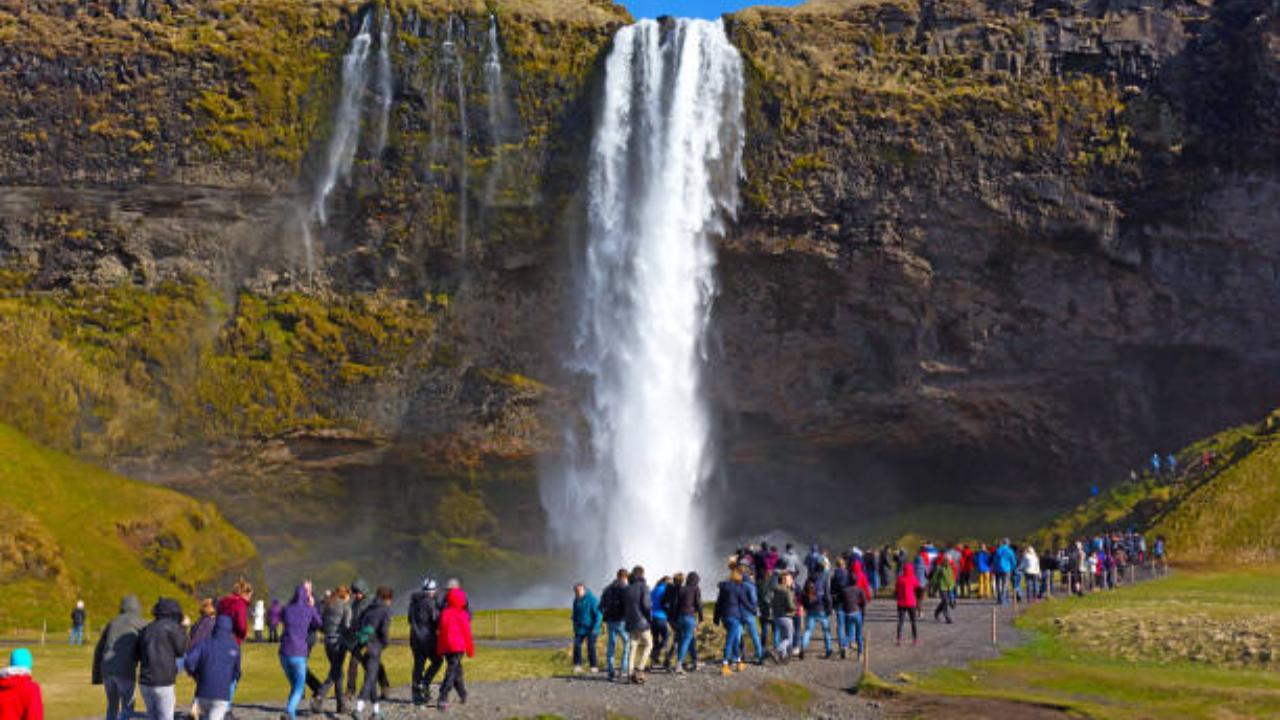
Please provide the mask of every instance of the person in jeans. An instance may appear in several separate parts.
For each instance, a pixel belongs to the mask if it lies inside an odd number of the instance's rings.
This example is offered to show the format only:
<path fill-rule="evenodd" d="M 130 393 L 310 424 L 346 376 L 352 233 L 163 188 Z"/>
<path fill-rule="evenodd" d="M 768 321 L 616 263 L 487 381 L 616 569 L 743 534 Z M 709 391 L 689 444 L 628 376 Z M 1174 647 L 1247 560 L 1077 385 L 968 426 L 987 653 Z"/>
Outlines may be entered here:
<path fill-rule="evenodd" d="M 474 657 L 474 647 L 466 596 L 461 588 L 454 588 L 449 590 L 446 596 L 446 606 L 441 615 L 438 633 L 437 650 L 439 654 L 446 658 L 447 670 L 440 688 L 438 708 L 441 712 L 448 710 L 448 696 L 451 691 L 456 691 L 460 703 L 465 704 L 468 694 L 465 686 L 463 668 L 463 657 Z"/>
<path fill-rule="evenodd" d="M 632 684 L 644 684 L 644 673 L 653 645 L 650 620 L 652 609 L 650 589 L 645 579 L 645 572 L 643 566 L 636 566 L 631 573 L 624 598 L 624 625 L 627 632 L 630 649 L 625 661 L 625 673 Z"/>
<path fill-rule="evenodd" d="M 789 661 L 795 630 L 795 621 L 798 610 L 795 594 L 794 576 L 784 568 L 778 571 L 778 581 L 770 599 L 772 616 L 774 625 L 774 648 L 773 655 L 775 662 L 781 664 Z"/>
<path fill-rule="evenodd" d="M 764 661 L 765 649 L 761 639 L 761 634 L 759 622 L 760 606 L 756 583 L 752 575 L 752 568 L 740 564 L 739 570 L 741 574 L 742 624 L 742 632 L 739 637 L 738 653 L 740 657 L 745 657 L 745 640 L 750 637 L 756 656 L 756 664 L 762 665 Z M 743 669 L 740 661 L 738 669 Z"/>
<path fill-rule="evenodd" d="M 702 597 L 699 585 L 700 577 L 696 572 L 691 572 L 679 590 L 677 606 L 677 614 L 680 639 L 680 645 L 675 673 L 683 675 L 685 658 L 692 652 L 692 669 L 697 670 L 696 630 L 699 623 L 703 621 Z"/>
<path fill-rule="evenodd" d="M 819 571 L 806 580 L 801 603 L 805 613 L 805 627 L 799 648 L 800 659 L 804 659 L 807 648 L 811 640 L 815 626 L 820 626 L 823 632 L 824 657 L 830 658 L 832 654 L 830 619 L 833 610 L 826 573 Z"/>
<path fill-rule="evenodd" d="M 726 676 L 731 675 L 733 671 L 732 666 L 741 664 L 741 657 L 739 653 L 742 628 L 742 576 L 736 569 L 731 572 L 730 578 L 719 583 L 712 624 L 724 626 L 726 633 L 721 669 L 722 674 Z"/>
<path fill-rule="evenodd" d="M 187 651 L 183 661 L 184 669 L 196 679 L 195 706 L 202 720 L 223 720 L 229 713 L 231 704 L 229 700 L 231 684 L 239 679 L 241 672 L 241 650 L 234 637 L 231 618 L 227 616 L 221 616 L 216 619 L 211 636 Z"/>
<path fill-rule="evenodd" d="M 279 647 L 280 665 L 291 688 L 286 707 L 286 716 L 292 720 L 297 717 L 297 709 L 304 696 L 308 671 L 307 664 L 311 647 L 308 641 L 309 635 L 323 627 L 321 618 L 314 606 L 314 599 L 309 581 L 297 586 L 292 600 L 282 611 L 283 630 Z"/>
<path fill-rule="evenodd" d="M 344 665 L 346 661 L 347 649 L 345 642 L 352 624 L 352 615 L 349 589 L 344 585 L 335 589 L 326 601 L 322 613 L 322 621 L 325 653 L 329 664 L 329 672 L 323 685 L 314 695 L 311 709 L 313 714 L 320 714 L 323 709 L 323 700 L 331 689 L 335 693 L 338 714 L 348 713 L 347 699 L 343 692 Z"/>
<path fill-rule="evenodd" d="M 77 600 L 71 614 L 71 628 L 69 640 L 69 645 L 83 645 L 84 641 L 84 629 L 86 621 L 86 614 L 83 600 Z"/>
<path fill-rule="evenodd" d="M 669 617 L 665 604 L 668 590 L 671 586 L 671 580 L 669 576 L 663 576 L 652 590 L 650 599 L 652 608 L 651 629 L 654 645 L 650 667 L 660 664 L 663 652 L 666 647 L 671 635 Z"/>
<path fill-rule="evenodd" d="M 606 650 L 606 664 L 609 680 L 612 681 L 616 678 L 614 666 L 616 644 L 621 646 L 621 660 L 618 666 L 618 674 L 624 671 L 630 656 L 630 641 L 625 629 L 625 603 L 628 573 L 625 569 L 618 569 L 616 579 L 601 593 L 600 609 L 608 634 Z"/>
<path fill-rule="evenodd" d="M 598 663 L 596 643 L 602 620 L 599 603 L 594 594 L 586 588 L 584 584 L 578 583 L 574 588 L 575 596 L 572 609 L 572 619 L 574 635 L 573 658 L 574 673 L 583 673 L 583 652 L 582 645 L 586 645 L 589 664 L 591 672 L 598 672 Z"/>
<path fill-rule="evenodd" d="M 138 650 L 137 645 L 139 635 L 147 622 L 142 618 L 140 602 L 134 594 L 123 597 L 120 606 L 120 612 L 102 631 L 95 649 L 92 671 L 92 683 L 103 685 L 107 699 L 106 720 L 132 716 L 134 709 L 134 700 L 137 683 Z"/>
<path fill-rule="evenodd" d="M 176 600 L 161 597 L 153 608 L 154 620 L 141 631 L 138 640 L 138 657 L 141 668 L 139 679 L 140 692 L 146 706 L 148 720 L 173 720 L 176 701 L 175 686 L 178 668 L 177 660 L 187 651 L 188 639 L 180 624 L 183 618 L 182 610 Z"/>
<path fill-rule="evenodd" d="M 992 564 L 995 576 L 996 594 L 997 604 L 1008 604 L 1012 602 L 1010 585 L 1011 577 L 1017 565 L 1017 558 L 1007 538 L 993 553 Z"/>

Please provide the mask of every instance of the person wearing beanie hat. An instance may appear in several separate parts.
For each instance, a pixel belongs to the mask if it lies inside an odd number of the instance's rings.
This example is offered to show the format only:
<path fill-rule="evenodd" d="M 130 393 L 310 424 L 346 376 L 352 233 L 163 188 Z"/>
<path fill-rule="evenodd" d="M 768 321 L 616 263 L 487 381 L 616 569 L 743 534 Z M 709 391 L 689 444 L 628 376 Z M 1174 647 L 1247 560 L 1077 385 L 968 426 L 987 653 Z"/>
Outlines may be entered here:
<path fill-rule="evenodd" d="M 31 652 L 25 648 L 17 648 L 10 655 L 9 667 L 0 670 L 0 720 L 43 720 L 44 716 L 40 686 L 32 679 L 33 659 Z"/>

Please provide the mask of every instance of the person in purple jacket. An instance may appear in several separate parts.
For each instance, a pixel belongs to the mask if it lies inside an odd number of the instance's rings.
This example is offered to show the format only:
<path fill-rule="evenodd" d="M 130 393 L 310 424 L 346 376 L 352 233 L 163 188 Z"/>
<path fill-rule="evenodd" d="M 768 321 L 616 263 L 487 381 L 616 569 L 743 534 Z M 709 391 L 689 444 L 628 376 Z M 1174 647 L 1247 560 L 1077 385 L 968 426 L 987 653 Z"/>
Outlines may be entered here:
<path fill-rule="evenodd" d="M 279 631 L 279 627 L 282 621 L 283 606 L 280 602 L 278 598 L 273 598 L 267 614 L 267 621 L 269 634 L 268 641 L 272 643 L 276 643 L 280 641 Z"/>
<path fill-rule="evenodd" d="M 281 637 L 279 653 L 281 664 L 291 689 L 286 708 L 287 717 L 293 720 L 297 717 L 296 712 L 304 694 L 308 672 L 307 663 L 311 647 L 308 638 L 313 632 L 322 629 L 322 619 L 315 608 L 310 581 L 297 586 L 292 602 L 283 608 L 281 615 L 283 630 Z"/>

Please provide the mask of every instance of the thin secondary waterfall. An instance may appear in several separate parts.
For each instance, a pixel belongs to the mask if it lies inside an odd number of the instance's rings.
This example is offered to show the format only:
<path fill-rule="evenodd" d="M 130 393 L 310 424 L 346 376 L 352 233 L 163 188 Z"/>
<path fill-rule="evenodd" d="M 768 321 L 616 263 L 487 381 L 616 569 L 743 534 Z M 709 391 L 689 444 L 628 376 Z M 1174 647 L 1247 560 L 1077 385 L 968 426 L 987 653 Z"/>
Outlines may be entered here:
<path fill-rule="evenodd" d="M 309 212 L 300 219 L 307 271 L 312 275 L 315 271 L 315 251 L 311 225 L 313 221 L 323 225 L 328 221 L 327 202 L 340 181 L 349 178 L 359 144 L 362 118 L 363 101 L 369 79 L 369 56 L 372 43 L 371 30 L 371 13 L 366 13 L 359 31 L 342 61 L 342 85 L 322 170 L 313 195 Z"/>
<path fill-rule="evenodd" d="M 377 90 L 380 112 L 378 138 L 376 154 L 380 155 L 385 148 L 387 143 L 390 112 L 394 97 L 392 71 L 390 58 L 391 26 L 391 20 L 389 12 L 384 8 L 380 16 L 379 29 L 379 45 L 376 77 Z"/>
<path fill-rule="evenodd" d="M 713 241 L 736 211 L 744 137 L 742 60 L 719 21 L 680 20 L 665 27 L 649 20 L 619 30 L 607 61 L 603 103 L 591 150 L 588 214 L 589 242 L 580 272 L 579 316 L 570 368 L 583 376 L 589 391 L 581 403 L 587 431 L 569 430 L 567 468 L 547 475 L 541 489 L 554 537 L 566 551 L 576 554 L 577 569 L 590 583 L 606 579 L 613 569 L 639 562 L 659 573 L 693 569 L 711 570 L 711 534 L 699 493 L 714 466 L 709 412 L 703 389 L 704 343 L 715 286 Z"/>
<path fill-rule="evenodd" d="M 503 72 L 496 16 L 490 14 L 486 41 L 485 73 L 488 119 L 491 127 L 494 146 L 504 143 Z"/>
<path fill-rule="evenodd" d="M 445 46 L 450 52 L 456 79 L 456 99 L 459 118 L 460 146 L 459 188 L 458 199 L 458 237 L 461 256 L 465 258 L 467 254 L 467 241 L 469 230 L 468 206 L 469 183 L 469 158 L 470 136 L 466 103 L 467 94 L 462 53 L 454 39 L 454 19 L 450 15 L 448 29 L 449 39 Z"/>

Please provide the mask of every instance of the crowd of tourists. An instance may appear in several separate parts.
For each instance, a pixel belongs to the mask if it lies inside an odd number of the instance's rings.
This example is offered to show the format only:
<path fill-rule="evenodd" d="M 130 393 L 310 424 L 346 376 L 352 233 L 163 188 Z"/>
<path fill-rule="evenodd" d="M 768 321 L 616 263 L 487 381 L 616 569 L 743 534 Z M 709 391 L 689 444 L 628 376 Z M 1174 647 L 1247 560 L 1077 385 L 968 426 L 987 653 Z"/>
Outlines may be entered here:
<path fill-rule="evenodd" d="M 791 543 L 782 551 L 767 542 L 740 549 L 728 559 L 728 577 L 717 584 L 711 622 L 724 630 L 723 646 L 716 659 L 723 676 L 746 670 L 746 664 L 785 663 L 805 658 L 816 630 L 822 630 L 823 658 L 861 659 L 865 650 L 864 625 L 868 606 L 879 596 L 893 599 L 897 613 L 895 643 L 900 646 L 909 626 L 913 646 L 920 643 L 918 620 L 927 598 L 934 599 L 933 619 L 950 624 L 958 599 L 991 600 L 998 604 L 1039 601 L 1054 595 L 1054 583 L 1075 595 L 1119 586 L 1132 576 L 1125 572 L 1144 563 L 1159 569 L 1165 562 L 1164 538 L 1157 538 L 1150 552 L 1141 533 L 1102 533 L 1040 556 L 1032 545 L 1016 545 L 1007 539 L 993 544 L 922 544 L 915 554 L 886 546 L 865 551 L 857 547 L 836 556 L 814 544 L 803 558 Z M 581 583 L 574 586 L 572 658 L 574 673 L 601 672 L 596 641 L 605 632 L 605 670 L 608 681 L 644 684 L 646 673 L 659 670 L 679 676 L 698 669 L 697 629 L 705 622 L 701 578 L 697 572 L 666 574 L 650 585 L 643 566 L 620 570 L 598 597 Z"/>
<path fill-rule="evenodd" d="M 896 644 L 901 645 L 908 626 L 912 645 L 920 644 L 919 616 L 932 598 L 934 621 L 949 623 L 959 599 L 1005 604 L 1043 600 L 1058 591 L 1073 595 L 1112 589 L 1130 580 L 1136 567 L 1166 568 L 1165 540 L 1158 536 L 1149 548 L 1145 536 L 1132 531 L 1099 534 L 1040 555 L 1029 543 L 923 544 L 913 554 L 902 548 L 852 549 L 837 556 L 813 544 L 803 557 L 790 543 L 782 551 L 766 542 L 734 552 L 715 590 L 710 622 L 724 629 L 721 647 L 709 661 L 725 676 L 744 671 L 747 664 L 803 662 L 817 630 L 821 630 L 823 658 L 862 658 L 866 650 L 864 627 L 868 607 L 882 597 L 896 606 Z M 389 645 L 393 589 L 383 586 L 373 591 L 360 579 L 317 595 L 310 581 L 298 585 L 289 603 L 255 603 L 253 585 L 240 579 L 222 599 L 204 598 L 194 621 L 186 617 L 178 601 L 160 597 L 145 621 L 137 596 L 124 597 L 119 612 L 101 631 L 92 660 L 92 682 L 105 688 L 107 720 L 134 717 L 135 696 L 140 696 L 149 720 L 172 720 L 177 707 L 176 682 L 182 672 L 196 681 L 189 715 L 204 720 L 229 719 L 244 667 L 241 646 L 251 635 L 258 640 L 267 624 L 289 689 L 283 718 L 295 719 L 309 689 L 312 713 L 322 713 L 331 694 L 338 712 L 378 719 L 389 685 L 382 658 Z M 698 632 L 706 619 L 701 578 L 697 572 L 665 574 L 650 586 L 645 568 L 620 569 L 598 597 L 581 583 L 575 586 L 572 607 L 574 673 L 599 672 L 598 639 L 605 632 L 605 671 L 610 681 L 644 684 L 647 673 L 660 670 L 679 676 L 699 669 Z M 412 702 L 420 707 L 432 703 L 431 687 L 443 669 L 435 705 L 447 711 L 451 696 L 467 701 L 462 659 L 474 656 L 470 605 L 459 582 L 426 579 L 408 601 Z M 19 647 L 0 671 L 0 720 L 43 720 L 40 689 L 32 677 L 32 653 Z M 72 643 L 83 639 L 85 618 L 82 601 L 73 610 Z M 320 645 L 328 668 L 318 677 L 309 663 L 315 645 Z"/>

